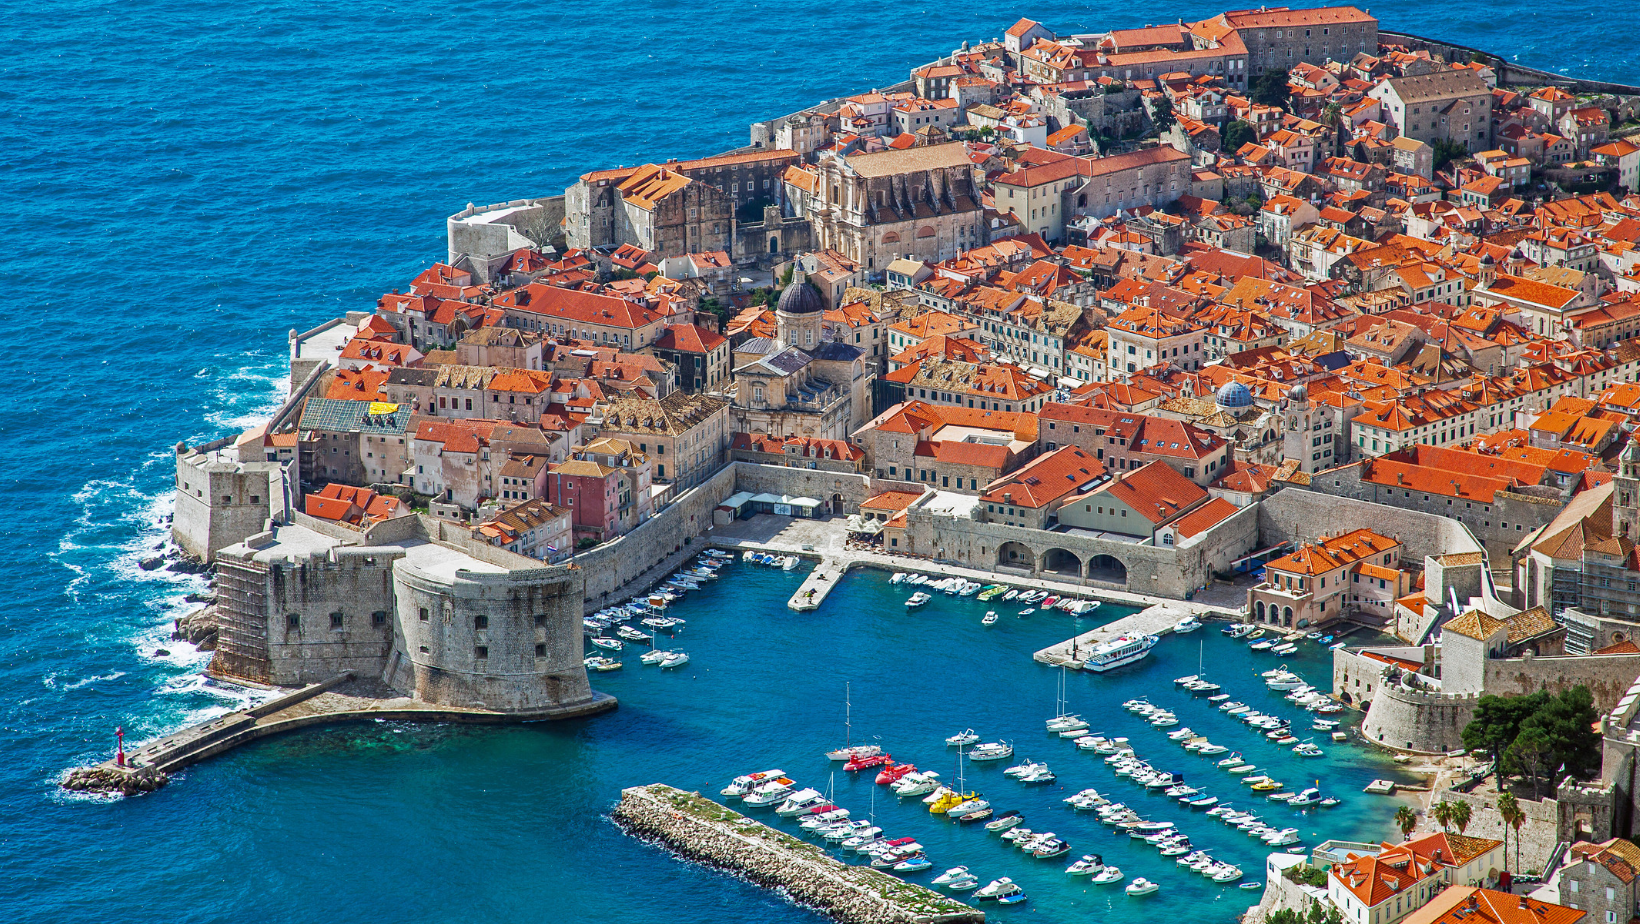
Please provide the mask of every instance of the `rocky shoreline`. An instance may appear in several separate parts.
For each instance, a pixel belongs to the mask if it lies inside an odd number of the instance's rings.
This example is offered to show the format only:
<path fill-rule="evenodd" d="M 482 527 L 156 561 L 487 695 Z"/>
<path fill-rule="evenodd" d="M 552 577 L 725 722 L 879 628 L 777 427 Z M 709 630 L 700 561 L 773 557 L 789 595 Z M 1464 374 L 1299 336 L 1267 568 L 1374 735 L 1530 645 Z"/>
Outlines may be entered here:
<path fill-rule="evenodd" d="M 152 792 L 164 787 L 170 781 L 167 775 L 151 768 L 131 770 L 104 766 L 76 767 L 65 776 L 60 785 L 63 789 L 71 791 L 128 796 Z"/>
<path fill-rule="evenodd" d="M 628 833 L 652 839 L 692 860 L 735 873 L 762 886 L 780 890 L 795 901 L 818 910 L 845 924 L 964 924 L 984 922 L 984 913 L 949 897 L 867 867 L 850 867 L 829 856 L 824 850 L 755 821 L 698 795 L 660 784 L 626 789 L 612 815 Z"/>

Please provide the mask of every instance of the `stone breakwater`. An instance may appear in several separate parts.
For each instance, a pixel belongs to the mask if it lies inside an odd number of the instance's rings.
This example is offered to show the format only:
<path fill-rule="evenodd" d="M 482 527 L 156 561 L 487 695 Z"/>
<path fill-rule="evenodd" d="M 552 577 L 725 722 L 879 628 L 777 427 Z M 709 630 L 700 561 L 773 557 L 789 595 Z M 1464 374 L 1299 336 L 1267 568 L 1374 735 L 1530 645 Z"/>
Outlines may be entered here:
<path fill-rule="evenodd" d="M 62 789 L 72 791 L 129 796 L 156 791 L 168 783 L 169 776 L 152 768 L 133 770 L 99 766 L 74 768 L 61 782 Z"/>
<path fill-rule="evenodd" d="M 963 924 L 984 922 L 984 913 L 939 893 L 867 867 L 851 867 L 829 856 L 823 849 L 755 821 L 703 797 L 662 784 L 625 789 L 613 815 L 627 832 L 660 842 L 676 852 L 702 864 L 734 872 L 762 886 L 779 889 L 795 901 L 817 909 L 843 924 L 913 924 L 917 922 L 946 922 Z"/>

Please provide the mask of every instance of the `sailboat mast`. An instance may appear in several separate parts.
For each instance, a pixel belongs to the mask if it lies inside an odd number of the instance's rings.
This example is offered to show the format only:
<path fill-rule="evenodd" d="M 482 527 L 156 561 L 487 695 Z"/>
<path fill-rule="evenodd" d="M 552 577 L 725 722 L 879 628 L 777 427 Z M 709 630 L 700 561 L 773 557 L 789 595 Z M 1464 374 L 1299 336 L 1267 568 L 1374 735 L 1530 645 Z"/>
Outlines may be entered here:
<path fill-rule="evenodd" d="M 845 707 L 846 747 L 852 748 L 852 739 L 851 732 L 852 728 L 851 719 L 851 684 L 846 681 L 845 690 Z"/>

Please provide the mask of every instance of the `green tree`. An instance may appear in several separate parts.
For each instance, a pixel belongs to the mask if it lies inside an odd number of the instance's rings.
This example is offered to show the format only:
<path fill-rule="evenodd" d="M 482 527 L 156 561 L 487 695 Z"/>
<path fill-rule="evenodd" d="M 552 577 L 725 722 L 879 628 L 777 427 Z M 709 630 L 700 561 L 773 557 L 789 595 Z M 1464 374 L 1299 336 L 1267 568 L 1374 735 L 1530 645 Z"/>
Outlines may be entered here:
<path fill-rule="evenodd" d="M 1533 784 L 1534 799 L 1540 799 L 1546 769 L 1552 766 L 1552 743 L 1547 733 L 1540 726 L 1524 727 L 1506 751 L 1506 755 Z"/>
<path fill-rule="evenodd" d="M 1548 742 L 1548 765 L 1551 769 L 1550 784 L 1555 787 L 1566 777 L 1589 778 L 1599 771 L 1601 764 L 1601 738 L 1594 728 L 1600 717 L 1588 688 L 1580 685 L 1564 691 L 1522 722 L 1522 734 L 1533 728 L 1541 729 Z"/>
<path fill-rule="evenodd" d="M 1284 908 L 1270 913 L 1266 918 L 1267 924 L 1305 924 L 1298 913 L 1292 909 Z"/>
<path fill-rule="evenodd" d="M 1472 816 L 1472 808 L 1468 802 L 1458 802 L 1453 804 L 1451 818 L 1453 826 L 1457 828 L 1459 833 L 1463 834 Z"/>
<path fill-rule="evenodd" d="M 1262 75 L 1253 83 L 1252 102 L 1286 109 L 1290 100 L 1290 89 L 1287 82 L 1287 72 L 1279 70 L 1271 70 Z"/>
<path fill-rule="evenodd" d="M 1523 722 L 1547 703 L 1549 698 L 1546 693 L 1538 692 L 1527 696 L 1507 697 L 1486 694 L 1479 698 L 1473 718 L 1462 731 L 1462 743 L 1466 749 L 1487 751 L 1493 758 L 1498 787 L 1502 787 L 1503 776 L 1506 771 L 1505 753 L 1517 736 Z"/>
<path fill-rule="evenodd" d="M 1410 806 L 1404 805 L 1399 808 L 1394 817 L 1395 822 L 1402 832 L 1404 840 L 1410 838 L 1411 833 L 1416 828 L 1418 821 L 1417 814 Z"/>
<path fill-rule="evenodd" d="M 1448 831 L 1454 820 L 1454 804 L 1444 800 L 1435 804 L 1430 811 L 1430 815 L 1435 822 L 1440 825 L 1443 831 Z"/>
<path fill-rule="evenodd" d="M 1163 133 L 1176 124 L 1176 120 L 1171 100 L 1164 96 L 1155 104 L 1152 117 L 1153 123 L 1158 133 Z"/>
<path fill-rule="evenodd" d="M 1438 138 L 1433 144 L 1433 159 L 1434 169 L 1438 171 L 1443 169 L 1455 160 L 1460 160 L 1469 157 L 1469 151 L 1464 145 Z"/>
<path fill-rule="evenodd" d="M 1504 824 L 1506 833 L 1511 828 L 1515 831 L 1517 870 L 1519 870 L 1520 836 L 1519 831 L 1527 817 L 1513 793 L 1505 792 L 1498 798 L 1497 809 Z"/>
<path fill-rule="evenodd" d="M 1252 125 L 1242 120 L 1233 120 L 1227 124 L 1222 139 L 1222 149 L 1227 152 L 1233 153 L 1247 143 L 1256 141 L 1256 132 Z"/>

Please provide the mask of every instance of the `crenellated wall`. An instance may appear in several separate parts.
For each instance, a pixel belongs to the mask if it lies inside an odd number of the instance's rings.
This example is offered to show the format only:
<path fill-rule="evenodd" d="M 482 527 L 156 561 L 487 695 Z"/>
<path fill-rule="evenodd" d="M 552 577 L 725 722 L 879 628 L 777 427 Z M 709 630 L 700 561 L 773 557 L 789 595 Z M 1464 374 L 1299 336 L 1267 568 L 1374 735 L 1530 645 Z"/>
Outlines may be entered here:
<path fill-rule="evenodd" d="M 1473 716 L 1478 694 L 1452 695 L 1409 690 L 1398 684 L 1383 684 L 1373 696 L 1361 729 L 1363 736 L 1379 744 L 1399 750 L 1433 753 L 1442 753 L 1462 748 L 1461 731 Z"/>

